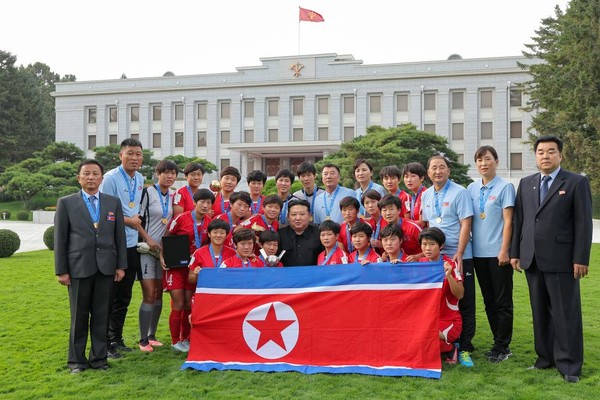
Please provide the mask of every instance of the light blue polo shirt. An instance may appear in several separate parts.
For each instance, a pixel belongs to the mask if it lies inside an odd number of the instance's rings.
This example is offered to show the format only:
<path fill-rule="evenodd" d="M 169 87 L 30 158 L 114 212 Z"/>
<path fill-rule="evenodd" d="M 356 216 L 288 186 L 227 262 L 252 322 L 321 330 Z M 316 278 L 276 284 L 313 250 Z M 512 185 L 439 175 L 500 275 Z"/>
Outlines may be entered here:
<path fill-rule="evenodd" d="M 483 199 L 483 212 L 481 209 L 482 180 L 479 179 L 469 185 L 467 189 L 470 195 L 472 201 L 473 213 L 472 232 L 473 252 L 474 257 L 497 257 L 502 245 L 502 234 L 504 225 L 503 212 L 504 208 L 514 207 L 515 199 L 515 190 L 513 185 L 499 176 L 495 176 L 485 187 Z M 485 218 L 481 218 L 482 211 L 485 215 Z"/>
<path fill-rule="evenodd" d="M 443 195 L 445 187 L 441 189 L 438 195 L 442 219 L 439 223 L 435 205 L 435 189 L 433 185 L 422 194 L 422 216 L 424 221 L 428 221 L 430 227 L 438 227 L 443 231 L 446 237 L 446 241 L 442 253 L 450 257 L 455 255 L 458 247 L 460 228 L 460 220 L 473 216 L 473 208 L 469 193 L 464 187 L 451 181 L 448 181 L 448 191 Z M 463 259 L 473 259 L 471 238 L 469 239 L 463 255 Z"/>
<path fill-rule="evenodd" d="M 365 210 L 363 205 L 362 204 L 362 196 L 364 192 L 363 191 L 359 186 L 354 192 L 355 192 L 355 196 L 358 201 L 359 201 L 360 205 L 359 215 L 363 215 L 365 217 L 369 217 L 368 213 Z M 375 190 L 381 195 L 382 199 L 387 193 L 386 189 L 381 185 L 371 181 L 369 185 L 367 190 Z"/>
<path fill-rule="evenodd" d="M 331 194 L 326 191 L 318 195 L 315 201 L 314 221 L 317 225 L 326 220 L 327 218 L 327 210 L 329 210 L 330 221 L 331 220 L 341 224 L 344 220 L 339 206 L 340 200 L 348 196 L 355 197 L 355 193 L 354 190 L 344 187 L 338 185 L 339 190 L 335 191 Z M 325 203 L 325 202 L 327 202 L 327 209 Z"/>
<path fill-rule="evenodd" d="M 119 198 L 121 202 L 123 213 L 125 217 L 131 217 L 140 213 L 140 205 L 144 181 L 143 177 L 137 170 L 133 178 L 126 174 L 127 182 L 120 172 L 120 166 L 109 171 L 104 175 L 100 190 L 103 193 Z M 139 232 L 126 224 L 125 229 L 127 245 L 128 248 L 135 247 L 138 242 Z M 133 201 L 134 207 L 129 207 L 130 199 L 130 191 L 135 177 L 135 193 Z"/>

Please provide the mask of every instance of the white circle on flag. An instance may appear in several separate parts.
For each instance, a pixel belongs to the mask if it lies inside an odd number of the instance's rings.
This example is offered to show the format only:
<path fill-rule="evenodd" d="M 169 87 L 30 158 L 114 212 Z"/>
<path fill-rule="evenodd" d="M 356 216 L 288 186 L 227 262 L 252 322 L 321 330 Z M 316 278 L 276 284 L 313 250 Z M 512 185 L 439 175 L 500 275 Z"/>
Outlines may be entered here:
<path fill-rule="evenodd" d="M 270 359 L 277 359 L 283 357 L 291 352 L 297 343 L 299 335 L 299 323 L 298 318 L 291 306 L 281 302 L 270 302 L 259 306 L 249 311 L 244 320 L 242 328 L 244 338 L 249 348 L 256 354 L 263 358 Z"/>

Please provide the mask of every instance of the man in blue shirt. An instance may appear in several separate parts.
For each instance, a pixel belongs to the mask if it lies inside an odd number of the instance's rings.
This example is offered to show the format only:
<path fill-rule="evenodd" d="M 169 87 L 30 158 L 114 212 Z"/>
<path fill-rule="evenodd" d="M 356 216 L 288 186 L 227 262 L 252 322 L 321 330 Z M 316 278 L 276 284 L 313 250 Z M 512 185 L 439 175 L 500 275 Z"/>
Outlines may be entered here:
<path fill-rule="evenodd" d="M 355 197 L 355 192 L 351 189 L 338 185 L 341 178 L 339 167 L 333 164 L 329 163 L 323 166 L 322 175 L 322 180 L 325 187 L 325 192 L 319 194 L 315 201 L 314 212 L 314 221 L 317 225 L 326 220 L 331 220 L 340 224 L 344 221 L 339 205 L 340 200 L 348 196 Z"/>

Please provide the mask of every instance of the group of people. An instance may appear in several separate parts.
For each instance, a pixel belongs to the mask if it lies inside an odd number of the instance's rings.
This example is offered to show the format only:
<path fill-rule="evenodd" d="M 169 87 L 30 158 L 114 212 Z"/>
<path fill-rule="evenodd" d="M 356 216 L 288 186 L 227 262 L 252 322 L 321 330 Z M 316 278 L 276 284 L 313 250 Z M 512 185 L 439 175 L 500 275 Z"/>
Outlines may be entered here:
<path fill-rule="evenodd" d="M 123 341 L 123 326 L 136 275 L 141 284 L 143 301 L 139 308 L 140 350 L 149 353 L 162 344 L 155 336 L 161 313 L 163 291 L 169 292 L 171 307 L 169 322 L 173 350 L 188 352 L 192 298 L 202 268 L 281 267 L 389 262 L 395 264 L 423 261 L 442 261 L 445 272 L 439 318 L 440 351 L 447 362 L 472 366 L 473 339 L 475 332 L 475 274 L 478 280 L 494 342 L 485 356 L 492 362 L 502 362 L 512 354 L 510 349 L 513 327 L 513 271 L 526 271 L 533 313 L 535 350 L 538 356 L 533 368 L 557 368 L 567 382 L 578 382 L 583 360 L 583 344 L 579 279 L 587 275 L 592 233 L 590 187 L 585 177 L 560 169 L 562 141 L 554 136 L 539 136 L 534 146 L 539 172 L 521 180 L 518 190 L 496 173 L 500 161 L 494 147 L 481 146 L 473 158 L 481 177 L 465 188 L 450 180 L 450 165 L 443 155 L 433 155 L 426 164 L 410 163 L 401 168 L 387 165 L 378 172 L 383 186 L 373 182 L 374 169 L 368 160 L 358 159 L 353 166 L 357 189 L 340 186 L 340 167 L 326 163 L 321 170 L 322 187 L 317 186 L 317 168 L 309 162 L 299 165 L 295 174 L 284 168 L 275 177 L 277 195 L 262 195 L 267 176 L 259 169 L 247 174 L 248 192 L 235 190 L 242 177 L 234 166 L 222 169 L 217 192 L 201 187 L 205 170 L 201 163 L 192 162 L 183 169 L 187 184 L 176 191 L 171 189 L 179 170 L 175 163 L 164 159 L 155 167 L 156 184 L 146 187 L 138 170 L 142 163 L 142 143 L 131 138 L 121 142 L 121 165 L 103 175 L 103 166 L 93 159 L 82 162 L 77 175 L 83 190 L 59 200 L 55 220 L 55 267 L 59 282 L 69 287 L 71 318 L 68 366 L 74 374 L 89 368 L 107 369 L 107 358 L 117 358 L 130 349 Z M 161 244 L 163 236 L 183 235 L 188 237 L 190 261 L 187 269 L 166 264 Z M 84 356 L 89 325 L 92 340 L 88 359 Z M 297 176 L 303 189 L 290 194 L 290 188 Z M 426 188 L 427 177 L 432 185 Z"/>

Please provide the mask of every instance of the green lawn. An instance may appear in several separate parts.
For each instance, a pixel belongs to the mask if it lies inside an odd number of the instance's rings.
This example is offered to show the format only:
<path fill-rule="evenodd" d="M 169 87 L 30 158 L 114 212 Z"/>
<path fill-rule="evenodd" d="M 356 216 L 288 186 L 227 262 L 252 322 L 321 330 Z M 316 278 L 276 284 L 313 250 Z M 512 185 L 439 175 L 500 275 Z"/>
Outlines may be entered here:
<path fill-rule="evenodd" d="M 582 283 L 586 353 L 582 381 L 576 385 L 564 383 L 556 370 L 532 371 L 525 370 L 534 360 L 531 317 L 524 274 L 515 274 L 515 323 L 512 350 L 515 356 L 500 364 L 490 364 L 479 354 L 489 349 L 491 340 L 481 301 L 478 295 L 477 333 L 474 343 L 477 348 L 474 358 L 476 365 L 473 369 L 444 365 L 441 381 L 418 378 L 398 378 L 352 375 L 304 375 L 297 373 L 203 372 L 178 370 L 186 356 L 174 353 L 167 345 L 150 355 L 135 351 L 122 359 L 110 362 L 111 368 L 107 371 L 87 371 L 78 375 L 70 375 L 66 367 L 66 359 L 69 319 L 67 290 L 56 282 L 53 272 L 52 252 L 48 250 L 16 254 L 9 258 L 0 260 L 0 272 L 3 276 L 0 293 L 0 399 L 72 398 L 91 399 L 160 399 L 203 398 L 241 399 L 277 398 L 354 399 L 422 398 L 437 399 L 585 399 L 597 398 L 600 381 L 600 275 L 594 267 L 600 265 L 600 245 L 594 245 L 591 274 Z M 140 300 L 140 290 L 137 284 L 126 324 L 125 339 L 132 346 L 137 338 L 137 311 Z M 167 343 L 168 300 L 166 303 L 158 337 Z"/>

